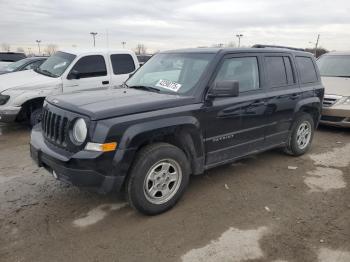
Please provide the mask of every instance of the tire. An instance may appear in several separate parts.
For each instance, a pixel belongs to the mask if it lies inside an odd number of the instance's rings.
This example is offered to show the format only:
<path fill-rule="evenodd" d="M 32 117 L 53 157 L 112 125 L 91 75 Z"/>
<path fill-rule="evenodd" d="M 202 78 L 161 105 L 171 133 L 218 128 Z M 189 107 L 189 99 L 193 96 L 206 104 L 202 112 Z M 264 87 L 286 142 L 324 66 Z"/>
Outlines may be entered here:
<path fill-rule="evenodd" d="M 30 126 L 33 127 L 37 124 L 41 122 L 42 116 L 42 108 L 37 108 L 39 109 L 35 109 L 30 115 Z"/>
<path fill-rule="evenodd" d="M 304 154 L 310 149 L 314 134 L 315 127 L 313 118 L 310 114 L 304 113 L 299 115 L 293 124 L 286 146 L 284 150 L 287 154 L 294 156 L 299 156 Z"/>
<path fill-rule="evenodd" d="M 166 143 L 157 143 L 145 147 L 137 154 L 136 159 L 129 175 L 126 187 L 126 196 L 131 206 L 140 212 L 147 215 L 154 215 L 162 213 L 172 208 L 182 196 L 189 182 L 190 166 L 187 158 L 183 151 L 177 147 Z"/>

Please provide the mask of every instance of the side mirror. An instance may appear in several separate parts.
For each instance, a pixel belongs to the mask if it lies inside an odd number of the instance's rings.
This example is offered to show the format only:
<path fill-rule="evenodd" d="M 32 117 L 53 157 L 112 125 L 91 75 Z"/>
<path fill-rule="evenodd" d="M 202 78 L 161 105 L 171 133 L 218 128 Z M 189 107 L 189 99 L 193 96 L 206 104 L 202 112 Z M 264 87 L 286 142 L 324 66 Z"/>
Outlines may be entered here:
<path fill-rule="evenodd" d="M 209 97 L 235 97 L 239 96 L 239 81 L 231 80 L 222 80 L 224 81 L 219 81 L 215 83 L 214 87 L 209 91 Z"/>
<path fill-rule="evenodd" d="M 69 74 L 68 73 L 67 79 L 71 80 L 72 79 L 80 79 L 80 74 L 77 70 L 73 69 L 72 69 Z"/>

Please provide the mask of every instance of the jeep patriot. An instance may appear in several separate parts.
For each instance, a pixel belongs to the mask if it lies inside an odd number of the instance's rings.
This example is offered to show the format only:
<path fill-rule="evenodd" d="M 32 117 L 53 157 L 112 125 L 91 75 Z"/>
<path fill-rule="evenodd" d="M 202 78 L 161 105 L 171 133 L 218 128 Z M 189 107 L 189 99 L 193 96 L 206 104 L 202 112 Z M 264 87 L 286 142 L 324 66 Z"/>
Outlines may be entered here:
<path fill-rule="evenodd" d="M 102 193 L 118 190 L 126 193 L 129 204 L 144 214 L 153 215 L 158 214 L 172 208 L 183 194 L 188 184 L 190 176 L 202 174 L 205 170 L 234 161 L 249 155 L 280 147 L 289 155 L 298 156 L 304 154 L 310 148 L 314 133 L 319 121 L 324 91 L 315 61 L 311 53 L 279 48 L 250 48 L 246 49 L 191 49 L 162 52 L 154 56 L 118 89 L 82 92 L 48 97 L 44 103 L 42 121 L 33 128 L 31 136 L 31 155 L 37 164 L 45 168 L 57 179 L 81 187 L 91 188 Z"/>

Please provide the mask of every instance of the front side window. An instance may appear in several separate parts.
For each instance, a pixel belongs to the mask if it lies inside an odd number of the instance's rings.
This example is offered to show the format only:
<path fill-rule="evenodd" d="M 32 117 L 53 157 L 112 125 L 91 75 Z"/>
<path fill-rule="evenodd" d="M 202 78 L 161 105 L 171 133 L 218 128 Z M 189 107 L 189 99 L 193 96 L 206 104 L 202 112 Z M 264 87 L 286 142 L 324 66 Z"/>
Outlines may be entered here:
<path fill-rule="evenodd" d="M 317 60 L 317 64 L 319 68 L 321 76 L 330 77 L 350 77 L 350 55 L 324 55 Z"/>
<path fill-rule="evenodd" d="M 41 66 L 35 69 L 36 72 L 52 77 L 57 77 L 61 76 L 76 57 L 75 55 L 58 51 L 60 52 L 57 52 L 53 55 L 48 58 Z"/>
<path fill-rule="evenodd" d="M 239 88 L 240 92 L 244 92 L 259 89 L 259 77 L 258 62 L 256 57 L 239 57 L 233 58 L 225 59 L 221 66 L 215 79 L 215 81 L 230 80 L 234 80 L 239 82 Z"/>
<path fill-rule="evenodd" d="M 207 66 L 215 54 L 187 53 L 162 53 L 154 56 L 131 77 L 126 83 L 129 87 L 144 86 L 159 90 L 160 92 L 184 94 L 191 91 L 199 81 Z"/>
<path fill-rule="evenodd" d="M 79 76 L 79 78 L 87 78 L 105 76 L 107 75 L 107 71 L 104 57 L 100 55 L 92 55 L 90 56 L 86 56 L 79 59 L 79 60 L 74 66 L 71 71 L 75 71 Z"/>
<path fill-rule="evenodd" d="M 113 72 L 115 75 L 126 74 L 132 73 L 135 69 L 135 64 L 133 59 L 131 55 L 127 54 L 113 54 L 112 56 L 111 54 L 111 59 L 113 70 Z"/>
<path fill-rule="evenodd" d="M 296 57 L 296 61 L 299 71 L 301 82 L 303 84 L 311 83 L 319 81 L 317 79 L 317 75 L 315 67 L 311 58 L 307 57 L 303 57 L 299 56 L 300 57 Z"/>

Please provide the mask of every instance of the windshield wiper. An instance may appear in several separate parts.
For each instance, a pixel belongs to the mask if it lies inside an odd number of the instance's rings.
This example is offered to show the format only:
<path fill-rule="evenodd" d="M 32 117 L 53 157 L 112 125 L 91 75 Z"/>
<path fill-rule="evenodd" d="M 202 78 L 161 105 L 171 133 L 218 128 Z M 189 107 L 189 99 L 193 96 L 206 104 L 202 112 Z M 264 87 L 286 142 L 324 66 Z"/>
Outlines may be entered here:
<path fill-rule="evenodd" d="M 133 86 L 127 86 L 125 83 L 125 86 L 129 88 L 140 89 L 153 92 L 160 92 L 160 89 L 148 86 L 139 85 Z"/>
<path fill-rule="evenodd" d="M 58 76 L 54 74 L 47 70 L 43 70 L 39 68 L 41 67 L 37 67 L 37 68 L 33 70 L 36 72 L 47 76 L 54 77 L 58 77 Z"/>

